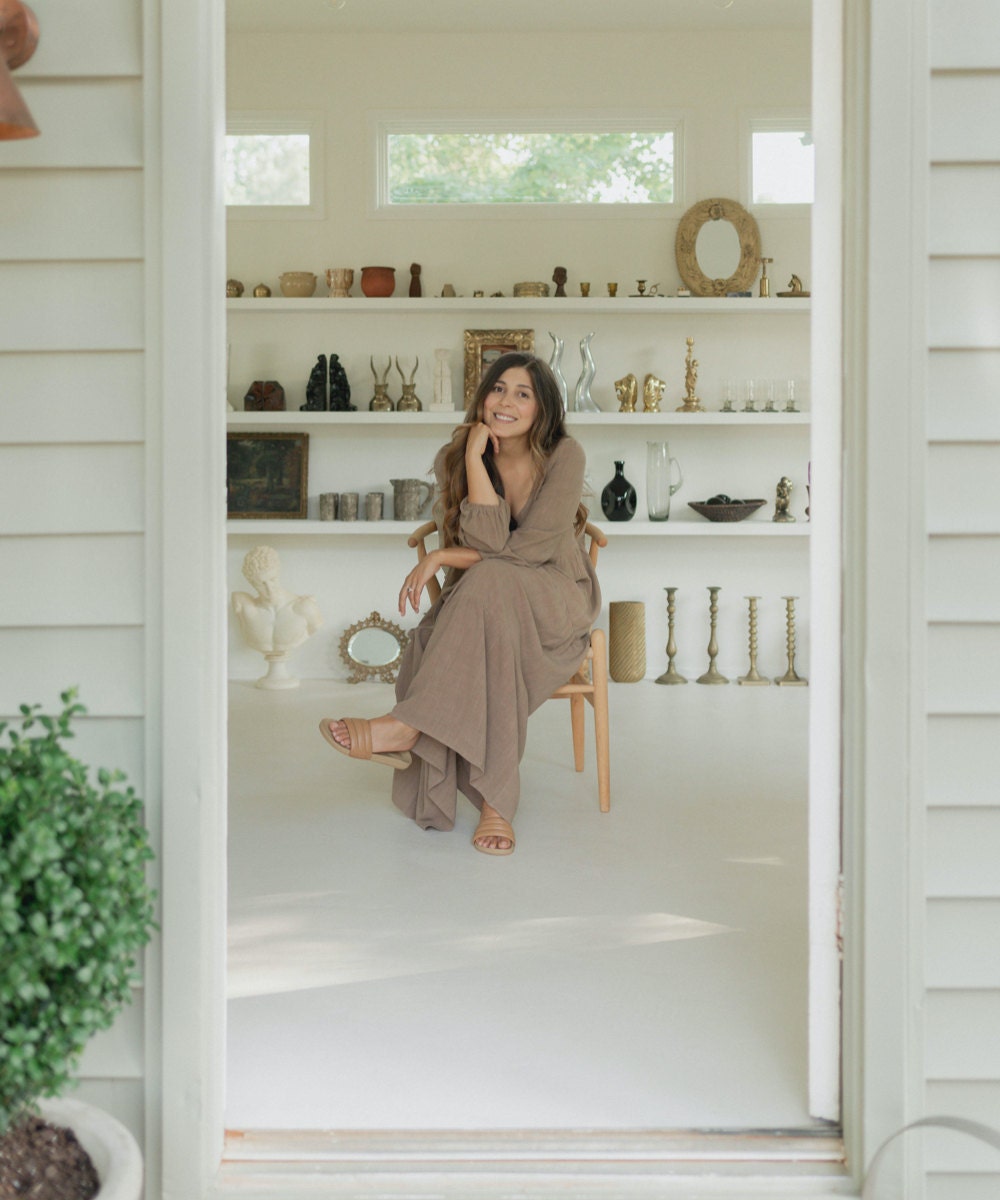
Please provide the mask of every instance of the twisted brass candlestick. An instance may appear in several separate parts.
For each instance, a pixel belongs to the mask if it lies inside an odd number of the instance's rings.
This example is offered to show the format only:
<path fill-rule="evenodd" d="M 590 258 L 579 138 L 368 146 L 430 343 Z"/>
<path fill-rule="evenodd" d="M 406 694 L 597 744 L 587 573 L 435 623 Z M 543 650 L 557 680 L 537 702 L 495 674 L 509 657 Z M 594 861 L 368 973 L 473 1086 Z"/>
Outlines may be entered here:
<path fill-rule="evenodd" d="M 786 608 L 786 616 L 788 668 L 785 674 L 774 681 L 777 686 L 808 686 L 808 680 L 798 675 L 794 668 L 795 646 L 795 624 L 794 603 L 797 597 L 785 596 Z"/>
<path fill-rule="evenodd" d="M 666 652 L 668 656 L 668 666 L 666 671 L 654 681 L 659 684 L 670 685 L 685 684 L 689 681 L 674 668 L 674 660 L 677 649 L 674 637 L 674 620 L 676 587 L 666 587 L 667 599 L 668 631 L 668 639 L 666 647 Z"/>
<path fill-rule="evenodd" d="M 754 596 L 748 596 L 749 610 L 748 616 L 749 622 L 749 668 L 746 675 L 738 677 L 737 683 L 741 685 L 754 686 L 770 686 L 770 680 L 760 675 L 757 669 L 757 603 L 760 597 Z"/>
<path fill-rule="evenodd" d="M 718 607 L 717 598 L 721 588 L 717 586 L 709 586 L 710 598 L 710 641 L 707 649 L 710 659 L 708 670 L 695 681 L 700 684 L 728 684 L 729 680 L 717 670 L 715 663 L 718 652 L 718 647 L 716 635 L 716 627 Z"/>

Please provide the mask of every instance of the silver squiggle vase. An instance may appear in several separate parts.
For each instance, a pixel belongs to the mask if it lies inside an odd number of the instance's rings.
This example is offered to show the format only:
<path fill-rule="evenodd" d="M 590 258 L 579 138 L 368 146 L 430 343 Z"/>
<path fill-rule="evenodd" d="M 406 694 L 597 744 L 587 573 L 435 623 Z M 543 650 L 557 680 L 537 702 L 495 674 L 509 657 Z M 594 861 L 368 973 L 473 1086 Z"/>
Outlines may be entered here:
<path fill-rule="evenodd" d="M 590 387 L 596 372 L 595 364 L 590 349 L 590 344 L 595 332 L 591 332 L 580 341 L 580 350 L 583 363 L 583 368 L 576 385 L 574 408 L 576 412 L 599 412 L 600 410 L 592 398 L 590 391 Z"/>
<path fill-rule="evenodd" d="M 564 346 L 564 340 L 557 337 L 549 330 L 549 336 L 552 340 L 553 347 L 548 364 L 552 370 L 560 390 L 564 413 L 568 406 L 568 391 L 567 384 L 561 369 L 561 362 Z"/>

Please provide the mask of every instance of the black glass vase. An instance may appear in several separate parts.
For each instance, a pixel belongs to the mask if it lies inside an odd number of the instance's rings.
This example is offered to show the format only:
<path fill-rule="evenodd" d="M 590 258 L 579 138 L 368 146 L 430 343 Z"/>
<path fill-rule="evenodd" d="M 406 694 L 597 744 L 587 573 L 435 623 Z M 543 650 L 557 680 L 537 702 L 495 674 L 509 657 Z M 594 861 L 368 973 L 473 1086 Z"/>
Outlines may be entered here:
<path fill-rule="evenodd" d="M 635 487 L 624 477 L 624 461 L 615 460 L 615 476 L 604 488 L 601 495 L 601 506 L 606 519 L 610 521 L 627 521 L 632 519 L 636 513 L 637 497 Z"/>

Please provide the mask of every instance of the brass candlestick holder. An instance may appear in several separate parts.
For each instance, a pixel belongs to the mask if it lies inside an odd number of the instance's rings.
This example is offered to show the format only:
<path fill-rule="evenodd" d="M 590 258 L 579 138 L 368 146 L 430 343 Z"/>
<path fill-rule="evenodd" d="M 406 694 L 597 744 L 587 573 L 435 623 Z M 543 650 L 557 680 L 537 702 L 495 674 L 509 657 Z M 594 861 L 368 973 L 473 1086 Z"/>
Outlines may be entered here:
<path fill-rule="evenodd" d="M 748 686 L 770 686 L 770 680 L 759 674 L 757 667 L 757 603 L 760 597 L 754 596 L 748 596 L 749 610 L 748 616 L 749 624 L 749 666 L 747 674 L 736 679 L 738 684 Z"/>
<path fill-rule="evenodd" d="M 698 413 L 705 411 L 695 392 L 697 377 L 698 361 L 692 357 L 694 340 L 691 336 L 686 341 L 687 347 L 685 381 L 686 396 L 683 404 L 675 410 L 679 412 Z"/>
<path fill-rule="evenodd" d="M 689 681 L 674 668 L 674 660 L 677 650 L 674 635 L 674 623 L 676 587 L 665 587 L 665 591 L 667 595 L 668 637 L 666 651 L 668 658 L 667 670 L 654 681 L 658 684 L 671 685 L 685 684 Z"/>
<path fill-rule="evenodd" d="M 717 670 L 716 663 L 718 648 L 716 630 L 718 607 L 718 594 L 721 588 L 717 586 L 709 586 L 710 600 L 710 640 L 707 648 L 710 660 L 708 670 L 695 681 L 700 684 L 713 685 L 729 684 L 729 680 Z"/>
<path fill-rule="evenodd" d="M 786 635 L 788 666 L 785 674 L 774 681 L 777 686 L 808 686 L 808 680 L 798 675 L 794 669 L 795 647 L 795 621 L 794 604 L 797 597 L 785 596 L 786 608 Z"/>
<path fill-rule="evenodd" d="M 770 298 L 770 280 L 767 274 L 767 265 L 774 261 L 772 257 L 763 257 L 759 259 L 762 265 L 762 272 L 759 289 L 759 294 L 761 298 Z"/>

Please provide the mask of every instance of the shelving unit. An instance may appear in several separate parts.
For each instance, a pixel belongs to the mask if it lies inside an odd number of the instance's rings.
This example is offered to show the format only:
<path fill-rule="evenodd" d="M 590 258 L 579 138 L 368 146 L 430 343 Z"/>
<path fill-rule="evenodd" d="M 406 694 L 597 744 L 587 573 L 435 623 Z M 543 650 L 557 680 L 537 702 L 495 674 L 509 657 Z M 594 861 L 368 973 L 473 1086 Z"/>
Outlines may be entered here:
<path fill-rule="evenodd" d="M 384 298 L 350 297 L 338 298 L 327 297 L 293 298 L 272 296 L 265 298 L 244 297 L 227 300 L 227 309 L 234 312 L 263 312 L 293 314 L 393 313 L 406 312 L 412 315 L 433 312 L 446 312 L 456 316 L 466 317 L 482 312 L 520 312 L 585 313 L 595 315 L 640 313 L 662 315 L 721 313 L 729 315 L 752 313 L 770 313 L 777 315 L 810 311 L 810 299 L 735 297 L 586 297 L 545 298 L 525 297 L 396 297 Z"/>

